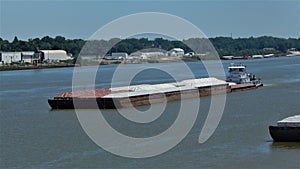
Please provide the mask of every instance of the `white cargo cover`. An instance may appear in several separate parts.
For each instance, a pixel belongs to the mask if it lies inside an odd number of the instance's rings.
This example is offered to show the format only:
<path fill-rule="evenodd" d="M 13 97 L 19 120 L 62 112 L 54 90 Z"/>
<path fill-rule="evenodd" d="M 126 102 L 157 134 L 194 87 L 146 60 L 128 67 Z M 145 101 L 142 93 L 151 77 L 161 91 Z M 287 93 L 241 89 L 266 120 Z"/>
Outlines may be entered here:
<path fill-rule="evenodd" d="M 277 125 L 283 127 L 300 127 L 300 115 L 297 115 L 289 117 L 277 122 Z"/>
<path fill-rule="evenodd" d="M 125 97 L 138 96 L 145 95 L 162 93 L 180 91 L 197 89 L 198 88 L 211 86 L 224 85 L 229 85 L 225 81 L 214 78 L 202 78 L 200 79 L 190 79 L 175 83 L 154 84 L 152 85 L 148 84 L 138 85 L 127 86 L 121 87 L 111 88 L 109 89 L 113 91 L 124 90 L 132 90 L 132 92 L 126 92 L 110 94 L 102 97 L 105 98 L 121 98 Z"/>

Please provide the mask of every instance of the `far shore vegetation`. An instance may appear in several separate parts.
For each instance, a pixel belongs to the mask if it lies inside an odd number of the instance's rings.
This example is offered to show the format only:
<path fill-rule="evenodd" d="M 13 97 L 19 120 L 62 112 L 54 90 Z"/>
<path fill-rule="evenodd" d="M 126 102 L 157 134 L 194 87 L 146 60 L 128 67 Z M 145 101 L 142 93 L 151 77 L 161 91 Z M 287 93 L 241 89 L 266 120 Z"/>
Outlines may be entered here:
<path fill-rule="evenodd" d="M 33 51 L 37 48 L 44 50 L 64 50 L 68 53 L 71 53 L 74 58 L 73 62 L 74 64 L 82 49 L 84 54 L 94 56 L 99 54 L 99 46 L 96 44 L 101 44 L 103 48 L 103 43 L 109 44 L 113 44 L 106 54 L 110 54 L 114 52 L 126 52 L 129 56 L 131 53 L 146 49 L 153 48 L 157 48 L 168 51 L 174 48 L 179 48 L 183 49 L 185 53 L 194 52 L 186 44 L 200 39 L 196 39 L 194 38 L 181 41 L 164 39 L 162 38 L 149 39 L 145 38 L 135 39 L 137 38 L 122 39 L 114 38 L 108 41 L 102 40 L 87 41 L 82 39 L 66 39 L 65 37 L 59 36 L 54 37 L 44 36 L 46 37 L 24 40 L 20 40 L 16 37 L 10 42 L 1 38 L 0 39 L 0 51 L 4 52 L 9 51 L 13 52 L 28 51 Z M 282 38 L 267 36 L 263 36 L 259 37 L 240 38 L 222 37 L 208 38 L 212 44 L 218 53 L 220 57 L 225 56 L 234 56 L 257 55 L 266 55 L 271 53 L 281 55 L 287 54 L 289 49 L 293 48 L 294 49 L 300 51 L 300 38 Z M 92 42 L 92 45 L 86 45 L 84 44 Z M 115 45 L 114 42 L 118 42 Z"/>

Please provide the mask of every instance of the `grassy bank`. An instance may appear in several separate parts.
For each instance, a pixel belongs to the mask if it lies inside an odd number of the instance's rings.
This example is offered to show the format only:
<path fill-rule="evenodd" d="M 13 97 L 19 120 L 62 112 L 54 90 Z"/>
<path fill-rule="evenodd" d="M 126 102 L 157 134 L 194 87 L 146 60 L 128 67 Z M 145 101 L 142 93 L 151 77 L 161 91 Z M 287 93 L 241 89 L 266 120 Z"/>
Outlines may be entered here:
<path fill-rule="evenodd" d="M 31 65 L 26 64 L 26 65 L 17 64 L 9 65 L 1 65 L 0 67 L 0 71 L 5 71 L 18 70 L 22 70 L 37 69 L 41 69 L 56 68 L 73 67 L 77 66 L 78 65 L 67 63 L 60 63 L 56 64 L 39 64 L 35 65 L 29 64 Z"/>

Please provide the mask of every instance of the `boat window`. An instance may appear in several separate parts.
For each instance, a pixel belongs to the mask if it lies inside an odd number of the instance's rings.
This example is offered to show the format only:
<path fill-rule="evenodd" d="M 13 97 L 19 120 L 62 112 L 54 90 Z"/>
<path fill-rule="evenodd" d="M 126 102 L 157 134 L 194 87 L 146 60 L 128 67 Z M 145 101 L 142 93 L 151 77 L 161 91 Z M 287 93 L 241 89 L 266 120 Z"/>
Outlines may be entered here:
<path fill-rule="evenodd" d="M 230 67 L 229 72 L 236 72 L 240 70 L 237 68 L 231 68 Z"/>

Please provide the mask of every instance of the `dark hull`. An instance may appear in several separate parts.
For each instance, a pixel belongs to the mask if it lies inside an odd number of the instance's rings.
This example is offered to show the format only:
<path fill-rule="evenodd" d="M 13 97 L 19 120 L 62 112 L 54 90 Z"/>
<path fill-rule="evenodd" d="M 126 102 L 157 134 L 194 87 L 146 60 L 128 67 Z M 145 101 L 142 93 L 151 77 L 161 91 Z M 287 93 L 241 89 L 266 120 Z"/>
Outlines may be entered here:
<path fill-rule="evenodd" d="M 52 109 L 75 109 L 73 108 L 82 109 L 99 109 L 97 108 L 104 109 L 115 109 L 118 104 L 117 101 L 114 103 L 113 99 L 107 99 L 103 98 L 93 99 L 88 98 L 86 99 L 74 99 L 64 100 L 48 99 L 48 102 Z"/>
<path fill-rule="evenodd" d="M 300 127 L 285 127 L 273 126 L 269 126 L 269 131 L 271 136 L 275 142 L 300 142 Z"/>

